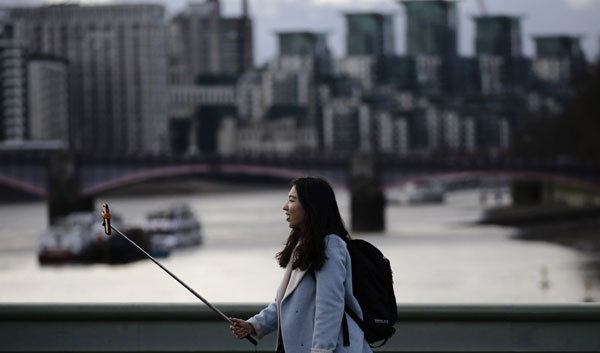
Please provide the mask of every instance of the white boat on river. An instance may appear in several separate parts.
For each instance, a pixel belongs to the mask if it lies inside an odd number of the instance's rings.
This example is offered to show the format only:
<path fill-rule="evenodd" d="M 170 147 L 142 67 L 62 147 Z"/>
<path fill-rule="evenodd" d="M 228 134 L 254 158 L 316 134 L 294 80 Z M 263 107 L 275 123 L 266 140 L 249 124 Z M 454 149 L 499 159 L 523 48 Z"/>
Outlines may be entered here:
<path fill-rule="evenodd" d="M 202 243 L 201 226 L 199 222 L 190 208 L 187 204 L 176 204 L 156 211 L 150 212 L 146 218 L 146 222 L 143 227 L 145 233 L 149 238 L 151 246 L 152 252 L 157 255 L 165 252 L 167 253 L 174 249 L 179 248 L 199 245 Z"/>
<path fill-rule="evenodd" d="M 98 212 L 76 212 L 67 215 L 57 220 L 58 221 L 41 234 L 38 249 L 38 260 L 40 264 L 56 264 L 82 262 L 91 261 L 89 249 L 103 243 L 109 239 L 104 232 L 104 228 L 101 224 L 101 219 Z M 114 226 L 121 227 L 121 218 L 117 215 L 113 215 L 112 221 Z"/>

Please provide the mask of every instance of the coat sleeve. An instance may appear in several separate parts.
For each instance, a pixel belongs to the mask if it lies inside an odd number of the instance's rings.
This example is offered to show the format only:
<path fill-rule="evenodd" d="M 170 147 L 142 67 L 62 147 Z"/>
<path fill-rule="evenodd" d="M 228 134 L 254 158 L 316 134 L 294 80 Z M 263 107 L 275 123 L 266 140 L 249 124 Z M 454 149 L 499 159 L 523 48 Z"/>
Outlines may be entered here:
<path fill-rule="evenodd" d="M 321 270 L 315 273 L 317 281 L 316 288 L 316 301 L 313 337 L 311 353 L 332 353 L 336 348 L 341 328 L 341 324 L 344 313 L 345 304 L 344 300 L 345 296 L 345 284 L 347 259 L 346 258 L 347 250 L 343 241 L 335 235 L 326 237 L 326 252 L 327 259 Z"/>
<path fill-rule="evenodd" d="M 251 324 L 256 332 L 257 339 L 262 339 L 266 335 L 276 330 L 278 326 L 278 322 L 277 303 L 274 301 L 259 313 L 246 321 Z"/>

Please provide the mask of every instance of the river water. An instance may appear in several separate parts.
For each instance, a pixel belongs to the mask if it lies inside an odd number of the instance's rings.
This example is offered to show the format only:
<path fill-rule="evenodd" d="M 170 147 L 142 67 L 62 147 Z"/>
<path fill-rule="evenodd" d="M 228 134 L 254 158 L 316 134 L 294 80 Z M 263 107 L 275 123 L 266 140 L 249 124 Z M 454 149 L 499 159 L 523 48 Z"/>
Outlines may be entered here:
<path fill-rule="evenodd" d="M 592 277 L 588 264 L 592 259 L 572 249 L 544 242 L 526 242 L 512 238 L 516 230 L 509 227 L 474 225 L 484 210 L 474 190 L 450 193 L 445 205 L 409 206 L 390 205 L 386 210 L 386 231 L 380 234 L 354 233 L 353 237 L 366 239 L 377 245 L 390 260 L 394 274 L 394 287 L 398 303 L 580 303 L 586 294 L 584 283 Z M 274 256 L 280 249 L 289 232 L 281 208 L 289 191 L 284 187 L 182 195 L 103 197 L 97 199 L 97 204 L 108 202 L 113 213 L 120 213 L 129 225 L 141 225 L 147 212 L 174 201 L 188 202 L 203 225 L 205 243 L 200 247 L 175 252 L 160 261 L 208 300 L 218 303 L 265 303 L 273 299 L 283 271 L 275 262 Z M 149 260 L 122 265 L 89 265 L 39 266 L 36 257 L 39 235 L 47 225 L 47 210 L 44 202 L 0 203 L 0 302 L 197 302 L 195 298 Z M 349 223 L 349 194 L 340 188 L 336 193 L 344 219 Z M 592 278 L 591 296 L 600 299 L 600 284 Z M 542 286 L 542 268 L 546 268 L 549 284 L 546 289 Z"/>

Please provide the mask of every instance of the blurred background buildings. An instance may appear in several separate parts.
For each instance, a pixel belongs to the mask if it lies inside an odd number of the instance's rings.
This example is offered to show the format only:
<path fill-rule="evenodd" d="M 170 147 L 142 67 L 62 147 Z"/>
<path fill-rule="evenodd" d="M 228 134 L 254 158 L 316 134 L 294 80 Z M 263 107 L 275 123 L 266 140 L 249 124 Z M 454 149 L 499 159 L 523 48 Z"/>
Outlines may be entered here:
<path fill-rule="evenodd" d="M 363 12 L 340 13 L 346 24 L 346 56 L 333 58 L 324 33 L 308 29 L 276 32 L 278 53 L 261 67 L 254 67 L 253 19 L 249 16 L 249 0 L 241 0 L 239 17 L 223 17 L 219 0 L 191 1 L 184 10 L 168 19 L 161 5 L 89 5 L 62 4 L 3 9 L 0 21 L 0 139 L 4 146 L 59 146 L 87 154 L 158 154 L 239 156 L 250 155 L 334 154 L 345 156 L 359 150 L 395 156 L 443 154 L 500 154 L 508 151 L 521 122 L 533 113 L 546 112 L 558 114 L 574 96 L 574 80 L 589 67 L 580 45 L 580 37 L 563 34 L 535 37 L 536 56 L 525 57 L 522 47 L 521 17 L 483 13 L 472 18 L 475 24 L 474 53 L 470 58 L 457 54 L 459 2 L 440 0 L 425 1 L 402 0 L 397 3 L 405 15 L 405 47 L 400 55 L 395 47 L 394 16 L 389 13 Z"/>

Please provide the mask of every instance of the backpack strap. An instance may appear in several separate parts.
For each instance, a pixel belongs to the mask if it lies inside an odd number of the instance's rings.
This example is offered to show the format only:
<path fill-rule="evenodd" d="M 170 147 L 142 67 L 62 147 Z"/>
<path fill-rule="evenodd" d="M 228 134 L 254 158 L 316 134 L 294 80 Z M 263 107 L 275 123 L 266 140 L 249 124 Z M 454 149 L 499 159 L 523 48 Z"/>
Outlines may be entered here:
<path fill-rule="evenodd" d="M 363 320 L 347 305 L 345 305 L 345 312 L 356 322 L 363 332 L 364 332 L 364 327 Z"/>
<path fill-rule="evenodd" d="M 350 346 L 349 335 L 348 323 L 347 322 L 346 314 L 345 313 L 343 314 L 342 323 L 343 339 L 343 343 L 345 347 L 349 347 Z"/>

